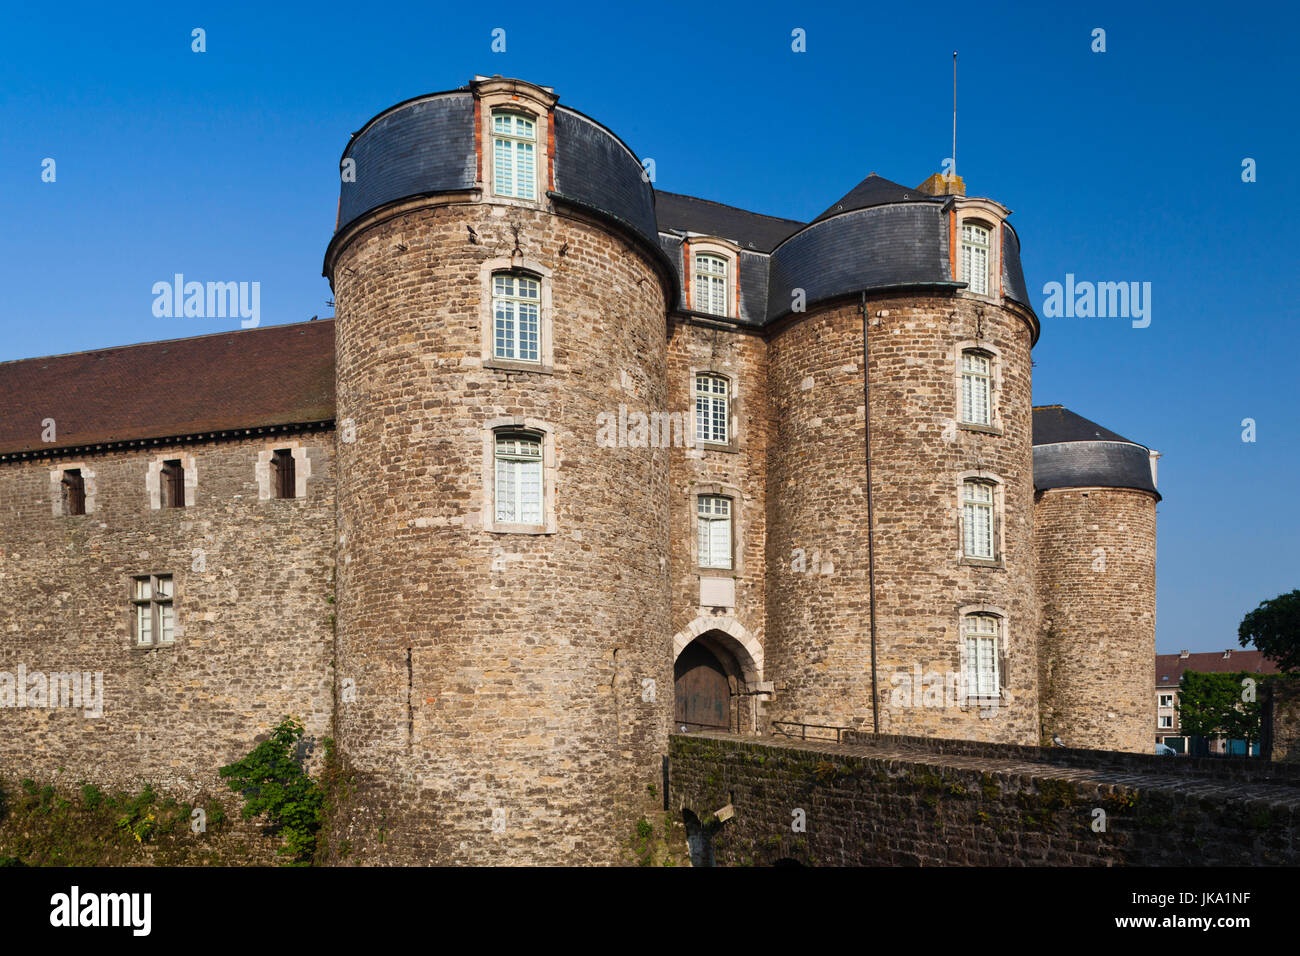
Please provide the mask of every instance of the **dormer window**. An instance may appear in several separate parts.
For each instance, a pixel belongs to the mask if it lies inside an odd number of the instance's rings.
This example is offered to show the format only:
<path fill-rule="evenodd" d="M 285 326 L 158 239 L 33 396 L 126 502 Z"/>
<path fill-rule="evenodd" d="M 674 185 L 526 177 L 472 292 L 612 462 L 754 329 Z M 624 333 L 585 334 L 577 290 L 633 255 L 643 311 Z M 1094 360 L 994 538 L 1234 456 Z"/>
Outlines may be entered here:
<path fill-rule="evenodd" d="M 493 150 L 493 195 L 531 200 L 536 199 L 537 157 L 537 123 L 531 116 L 509 111 L 493 111 L 492 116 Z"/>
<path fill-rule="evenodd" d="M 987 228 L 971 222 L 963 222 L 961 228 L 961 281 L 966 282 L 968 291 L 987 296 L 989 288 L 990 234 Z"/>
<path fill-rule="evenodd" d="M 728 261 L 717 255 L 698 253 L 694 257 L 693 288 L 693 307 L 697 311 L 723 316 L 728 315 L 729 288 Z"/>

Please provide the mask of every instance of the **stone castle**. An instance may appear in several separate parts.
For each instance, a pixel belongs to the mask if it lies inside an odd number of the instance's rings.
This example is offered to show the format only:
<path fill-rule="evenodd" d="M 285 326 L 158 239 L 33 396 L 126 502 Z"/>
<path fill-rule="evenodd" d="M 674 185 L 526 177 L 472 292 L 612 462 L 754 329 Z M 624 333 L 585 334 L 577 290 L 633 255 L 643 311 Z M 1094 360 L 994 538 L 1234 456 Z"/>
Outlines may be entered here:
<path fill-rule="evenodd" d="M 334 825 L 360 863 L 613 862 L 626 817 L 660 784 L 669 733 L 708 727 L 746 734 L 868 732 L 1149 752 L 1154 712 L 1155 453 L 1059 406 L 1031 407 L 1031 348 L 1040 334 L 1006 207 L 941 174 L 912 189 L 871 174 L 808 224 L 656 190 L 641 159 L 610 129 L 524 80 L 477 77 L 464 88 L 414 98 L 379 113 L 350 138 L 342 158 L 338 223 L 323 263 L 335 293 L 335 318 L 0 364 L 0 772 L 64 770 L 108 785 L 147 780 L 181 792 L 204 787 L 288 713 L 302 719 L 311 738 L 333 737 L 354 783 Z M 62 703 L 54 674 L 102 675 L 102 716 Z M 19 676 L 46 675 L 50 700 L 24 700 Z"/>

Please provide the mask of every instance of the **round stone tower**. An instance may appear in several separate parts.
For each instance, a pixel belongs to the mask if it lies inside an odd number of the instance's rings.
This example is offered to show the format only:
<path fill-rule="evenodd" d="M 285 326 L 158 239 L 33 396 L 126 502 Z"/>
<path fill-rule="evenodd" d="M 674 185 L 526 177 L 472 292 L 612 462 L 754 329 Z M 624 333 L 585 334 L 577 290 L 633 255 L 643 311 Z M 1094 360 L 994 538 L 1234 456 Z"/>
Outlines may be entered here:
<path fill-rule="evenodd" d="M 1027 743 L 1037 741 L 1037 612 L 1033 589 L 1030 349 L 1039 331 L 1021 273 L 1017 240 L 1000 203 L 966 197 L 940 178 L 912 190 L 873 175 L 773 252 L 769 316 L 775 323 L 768 354 L 775 430 L 769 455 L 768 667 L 778 683 L 769 711 L 773 719 L 846 726 L 889 733 Z M 834 570 L 813 576 L 788 573 L 788 557 L 794 549 L 820 553 Z M 868 378 L 864 384 L 864 311 Z M 875 530 L 868 531 L 868 492 Z"/>
<path fill-rule="evenodd" d="M 324 262 L 336 296 L 338 400 L 337 741 L 347 781 L 332 828 L 332 846 L 343 863 L 615 863 L 651 784 L 659 784 L 673 699 L 668 576 L 668 451 L 601 441 L 598 425 L 622 405 L 665 408 L 666 312 L 674 285 L 656 238 L 653 194 L 636 157 L 609 129 L 558 104 L 554 91 L 515 80 L 480 77 L 463 89 L 414 98 L 380 113 L 353 136 L 343 156 L 339 225 Z"/>
<path fill-rule="evenodd" d="M 1041 608 L 1040 667 L 1043 743 L 1058 735 L 1066 746 L 1150 753 L 1155 740 L 1155 546 L 1156 520 L 1155 453 L 1058 405 L 1034 408 L 1035 510 L 1039 600 Z"/>

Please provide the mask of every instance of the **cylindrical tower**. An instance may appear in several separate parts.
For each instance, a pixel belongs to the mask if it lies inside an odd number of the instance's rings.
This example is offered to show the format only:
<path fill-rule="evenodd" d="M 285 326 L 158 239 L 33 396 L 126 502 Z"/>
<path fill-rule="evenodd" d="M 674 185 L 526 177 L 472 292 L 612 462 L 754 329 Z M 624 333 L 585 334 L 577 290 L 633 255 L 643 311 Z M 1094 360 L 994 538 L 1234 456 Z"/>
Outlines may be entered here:
<path fill-rule="evenodd" d="M 1155 542 L 1156 518 L 1154 453 L 1057 405 L 1034 408 L 1035 534 L 1038 559 L 1038 593 L 1041 606 L 1040 667 L 1043 743 L 1058 735 L 1066 746 L 1150 753 L 1155 740 Z"/>
<path fill-rule="evenodd" d="M 655 238 L 653 196 L 635 156 L 606 128 L 557 104 L 553 91 L 514 80 L 478 78 L 468 88 L 409 100 L 380 114 L 354 135 L 344 154 L 340 223 L 324 264 L 336 295 L 338 402 L 337 734 L 347 780 L 333 827 L 333 848 L 342 862 L 583 864 L 616 862 L 651 784 L 658 784 L 671 711 L 672 661 L 669 614 L 667 449 L 619 447 L 598 435 L 601 418 L 631 401 L 656 409 L 666 405 L 666 299 L 673 294 Z"/>
<path fill-rule="evenodd" d="M 773 253 L 771 303 L 784 312 L 768 345 L 774 430 L 769 459 L 768 663 L 777 688 L 770 707 L 773 719 L 837 725 L 891 733 L 1028 743 L 1037 738 L 1037 613 L 1033 587 L 1030 349 L 1039 328 L 1026 296 L 1014 234 L 996 202 L 903 189 L 873 176 Z M 795 548 L 819 552 L 834 570 L 818 575 L 792 575 L 783 559 Z M 789 310 L 802 291 L 808 311 Z M 869 379 L 864 382 L 864 308 Z M 871 619 L 875 613 L 874 700 Z M 868 530 L 868 487 L 875 528 Z M 874 549 L 874 588 L 868 585 Z"/>

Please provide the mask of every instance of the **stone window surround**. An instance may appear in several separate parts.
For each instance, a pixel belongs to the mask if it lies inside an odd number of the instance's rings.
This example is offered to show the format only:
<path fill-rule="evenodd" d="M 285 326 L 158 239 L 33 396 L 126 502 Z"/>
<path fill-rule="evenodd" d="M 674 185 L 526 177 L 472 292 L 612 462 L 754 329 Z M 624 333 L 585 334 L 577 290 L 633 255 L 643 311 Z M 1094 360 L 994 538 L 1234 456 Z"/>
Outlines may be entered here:
<path fill-rule="evenodd" d="M 1005 510 L 1005 483 L 1001 476 L 987 470 L 974 470 L 960 473 L 957 477 L 956 488 L 956 523 L 958 535 L 957 559 L 959 564 L 968 566 L 1005 569 L 1005 559 L 1003 543 L 1003 534 Z M 964 519 L 964 486 L 967 481 L 977 481 L 992 485 L 994 490 L 993 501 L 994 520 L 993 529 L 993 559 L 966 557 L 964 550 L 965 540 L 963 523 Z"/>
<path fill-rule="evenodd" d="M 482 178 L 477 185 L 481 192 L 481 201 L 537 209 L 549 208 L 549 200 L 551 112 L 559 98 L 540 87 L 514 80 L 493 78 L 472 82 L 471 87 L 476 98 L 480 117 L 479 141 L 481 152 L 479 159 Z M 493 178 L 495 170 L 493 150 L 493 128 L 492 115 L 494 110 L 505 110 L 526 115 L 533 119 L 537 131 L 535 200 L 495 195 Z"/>
<path fill-rule="evenodd" d="M 955 419 L 958 429 L 1001 436 L 1005 433 L 1001 414 L 1003 387 L 1002 373 L 1003 367 L 1002 350 L 983 339 L 966 339 L 956 343 L 953 354 L 955 401 Z M 962 354 L 967 351 L 976 351 L 984 353 L 990 358 L 990 425 L 963 422 L 961 417 L 962 381 Z"/>
<path fill-rule="evenodd" d="M 181 589 L 179 576 L 169 571 L 156 571 L 142 570 L 129 573 L 126 579 L 127 593 L 126 630 L 126 643 L 129 650 L 139 653 L 148 653 L 175 648 L 184 633 L 181 616 Z M 154 578 L 159 576 L 171 578 L 172 584 L 171 604 L 173 617 L 172 642 L 164 643 L 138 644 L 136 640 L 135 625 L 135 579 L 146 577 Z"/>
<path fill-rule="evenodd" d="M 687 310 L 695 314 L 717 318 L 738 318 L 738 295 L 739 283 L 738 268 L 740 247 L 733 242 L 718 237 L 688 234 L 684 239 L 684 269 L 688 277 L 685 281 L 689 288 L 682 291 L 689 294 L 686 301 Z M 695 273 L 694 258 L 697 253 L 717 256 L 727 262 L 726 312 L 720 315 L 695 308 Z"/>
<path fill-rule="evenodd" d="M 990 698 L 966 695 L 963 705 L 982 708 L 992 704 L 1003 705 L 1009 703 L 1010 699 L 1007 666 L 1009 659 L 1008 649 L 1010 645 L 1009 636 L 1008 617 L 1003 607 L 981 603 L 960 606 L 957 610 L 957 630 L 959 649 L 959 667 L 964 680 L 967 666 L 966 642 L 963 624 L 966 617 L 972 615 L 988 615 L 998 619 L 998 633 L 995 654 L 998 670 L 999 694 L 997 698 Z"/>
<path fill-rule="evenodd" d="M 265 449 L 258 452 L 255 468 L 255 477 L 257 485 L 259 501 L 276 500 L 299 500 L 307 497 L 307 481 L 311 474 L 311 461 L 308 455 L 308 449 L 298 440 L 283 440 L 266 445 Z M 271 460 L 275 451 L 286 448 L 290 450 L 294 461 L 295 499 L 278 499 L 273 495 L 271 468 Z"/>
<path fill-rule="evenodd" d="M 968 222 L 973 225 L 979 225 L 989 230 L 989 291 L 988 295 L 972 292 L 967 287 L 956 291 L 957 296 L 1000 305 L 1002 301 L 1002 232 L 1004 220 L 1011 211 L 993 200 L 957 198 L 954 202 L 955 227 L 953 232 L 954 250 L 954 280 L 960 281 L 961 247 L 962 225 Z"/>
<path fill-rule="evenodd" d="M 162 510 L 161 497 L 161 472 L 164 462 L 179 459 L 184 470 L 185 509 L 196 505 L 197 471 L 196 461 L 193 455 L 179 451 L 160 453 L 149 462 L 146 477 L 146 490 L 149 496 L 151 510 Z"/>
<path fill-rule="evenodd" d="M 51 469 L 50 480 L 52 503 L 52 515 L 56 517 L 82 517 L 95 513 L 95 498 L 97 487 L 94 471 L 83 461 L 66 461 L 57 468 Z M 85 515 L 65 515 L 63 509 L 62 482 L 64 471 L 79 469 L 83 479 L 85 494 Z"/>
<path fill-rule="evenodd" d="M 520 371 L 541 374 L 552 374 L 554 370 L 553 359 L 553 294 L 552 271 L 535 260 L 518 255 L 512 257 L 501 257 L 485 260 L 479 269 L 481 333 L 481 361 L 484 368 L 515 372 Z M 493 302 L 493 275 L 503 272 L 521 273 L 540 282 L 539 322 L 539 362 L 530 362 L 496 358 L 494 345 L 495 321 Z"/>
<path fill-rule="evenodd" d="M 739 487 L 727 483 L 695 481 L 689 485 L 688 493 L 691 524 L 689 542 L 690 565 L 696 577 L 730 577 L 740 579 L 744 574 L 744 553 L 745 527 L 743 495 Z M 699 563 L 698 532 L 698 498 L 702 496 L 721 496 L 731 500 L 732 568 L 702 568 Z"/>
<path fill-rule="evenodd" d="M 740 401 L 738 378 L 734 372 L 711 365 L 693 365 L 689 368 L 688 391 L 688 405 L 689 429 L 693 449 L 729 453 L 739 453 L 739 416 L 737 411 Z M 725 379 L 728 384 L 728 441 L 724 443 L 701 441 L 696 436 L 696 419 L 695 386 L 697 374 L 714 375 Z"/>
<path fill-rule="evenodd" d="M 557 468 L 554 429 L 550 424 L 529 417 L 498 417 L 484 423 L 482 440 L 483 454 L 482 484 L 484 491 L 482 503 L 482 530 L 494 534 L 525 534 L 534 535 L 555 534 L 557 530 L 556 509 L 556 480 Z M 495 476 L 496 472 L 496 438 L 498 432 L 512 430 L 535 433 L 541 438 L 542 447 L 543 525 L 496 522 Z"/>

